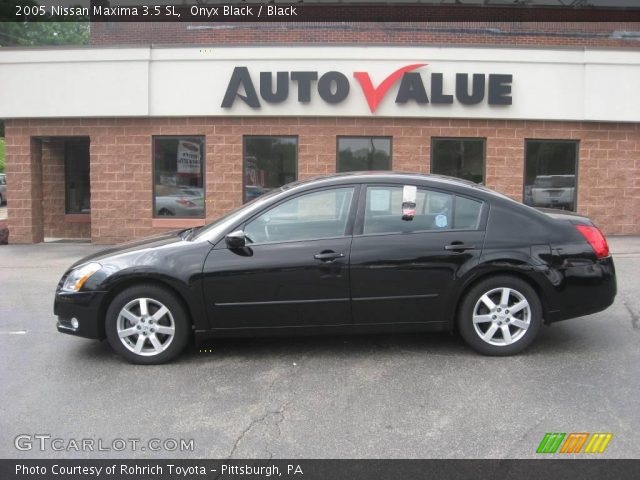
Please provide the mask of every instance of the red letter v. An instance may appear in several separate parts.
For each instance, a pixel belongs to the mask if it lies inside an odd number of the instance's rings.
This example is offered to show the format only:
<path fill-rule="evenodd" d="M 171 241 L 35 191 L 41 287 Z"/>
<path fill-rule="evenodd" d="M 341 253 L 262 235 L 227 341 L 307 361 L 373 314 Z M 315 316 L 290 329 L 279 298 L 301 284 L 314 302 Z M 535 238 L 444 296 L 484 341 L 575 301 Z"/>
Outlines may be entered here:
<path fill-rule="evenodd" d="M 401 68 L 395 71 L 383 80 L 377 88 L 374 88 L 368 73 L 366 72 L 354 72 L 354 76 L 359 82 L 367 100 L 369 106 L 372 113 L 374 113 L 378 105 L 392 85 L 407 72 L 411 71 L 426 65 L 428 64 L 413 64 Z"/>

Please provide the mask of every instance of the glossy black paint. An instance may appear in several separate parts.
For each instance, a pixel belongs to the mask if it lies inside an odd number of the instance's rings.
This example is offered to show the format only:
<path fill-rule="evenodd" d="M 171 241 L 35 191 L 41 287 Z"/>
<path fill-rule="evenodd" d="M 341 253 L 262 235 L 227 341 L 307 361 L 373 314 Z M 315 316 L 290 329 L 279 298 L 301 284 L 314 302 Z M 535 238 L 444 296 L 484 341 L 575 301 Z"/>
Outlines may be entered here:
<path fill-rule="evenodd" d="M 103 266 L 77 294 L 60 291 L 66 272 L 56 293 L 54 312 L 59 317 L 59 331 L 91 338 L 104 338 L 104 316 L 109 303 L 119 291 L 134 284 L 154 282 L 172 290 L 186 305 L 198 337 L 294 333 L 358 332 L 453 329 L 460 297 L 475 282 L 489 275 L 509 273 L 527 280 L 540 295 L 546 323 L 600 311 L 612 304 L 616 294 L 615 268 L 611 257 L 599 259 L 574 224 L 592 224 L 586 217 L 554 211 L 540 212 L 475 184 L 437 176 L 369 172 L 336 175 L 292 184 L 262 197 L 198 232 L 172 232 L 114 247 L 78 261 L 72 268 L 95 260 Z M 478 229 L 362 235 L 362 216 L 366 185 L 411 185 L 456 194 L 483 202 Z M 252 218 L 294 195 L 339 186 L 353 186 L 355 192 L 344 237 L 292 242 L 249 244 L 241 248 L 229 248 L 224 236 L 241 229 Z M 72 315 L 80 320 L 80 328 L 75 332 L 67 328 Z"/>

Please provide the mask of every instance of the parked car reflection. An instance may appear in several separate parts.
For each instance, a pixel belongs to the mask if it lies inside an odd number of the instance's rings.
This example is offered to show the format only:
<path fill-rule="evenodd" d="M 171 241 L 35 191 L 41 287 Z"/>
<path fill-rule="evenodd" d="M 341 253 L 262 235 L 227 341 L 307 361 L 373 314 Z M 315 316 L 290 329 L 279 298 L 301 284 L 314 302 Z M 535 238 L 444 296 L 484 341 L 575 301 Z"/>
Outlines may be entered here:
<path fill-rule="evenodd" d="M 536 207 L 550 207 L 571 210 L 575 210 L 575 175 L 538 175 L 535 179 L 531 189 L 531 204 Z"/>
<path fill-rule="evenodd" d="M 196 187 L 162 186 L 162 195 L 155 196 L 155 216 L 199 217 L 204 216 L 204 197 L 202 188 Z M 159 185 L 158 190 L 161 190 Z"/>

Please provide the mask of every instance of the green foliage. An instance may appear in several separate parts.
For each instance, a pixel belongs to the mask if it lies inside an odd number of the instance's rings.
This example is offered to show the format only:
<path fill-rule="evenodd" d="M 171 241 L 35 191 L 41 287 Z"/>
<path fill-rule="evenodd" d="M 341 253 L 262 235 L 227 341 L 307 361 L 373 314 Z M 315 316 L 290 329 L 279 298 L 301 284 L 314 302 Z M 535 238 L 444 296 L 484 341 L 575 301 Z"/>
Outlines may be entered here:
<path fill-rule="evenodd" d="M 89 43 L 89 25 L 88 18 L 84 21 L 70 21 L 60 22 L 61 17 L 50 16 L 50 10 L 47 6 L 46 15 L 17 16 L 18 6 L 38 6 L 39 2 L 32 0 L 14 0 L 10 2 L 0 2 L 0 46 L 36 46 L 59 45 L 81 45 Z"/>
<path fill-rule="evenodd" d="M 0 138 L 0 173 L 4 173 L 5 169 L 5 143 L 4 138 Z"/>
<path fill-rule="evenodd" d="M 89 43 L 89 22 L 59 22 L 52 21 L 48 22 L 0 22 L 0 45 L 5 46 L 35 46 L 58 45 L 81 45 Z"/>

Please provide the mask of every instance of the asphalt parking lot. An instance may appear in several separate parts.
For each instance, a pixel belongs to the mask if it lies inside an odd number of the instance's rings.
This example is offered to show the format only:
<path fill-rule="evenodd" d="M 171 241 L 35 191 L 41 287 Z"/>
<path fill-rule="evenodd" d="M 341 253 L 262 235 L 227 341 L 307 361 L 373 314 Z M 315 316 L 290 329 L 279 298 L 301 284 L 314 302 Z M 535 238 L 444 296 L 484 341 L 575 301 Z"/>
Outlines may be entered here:
<path fill-rule="evenodd" d="M 220 340 L 206 345 L 207 353 L 192 348 L 177 361 L 166 366 L 130 366 L 112 352 L 107 344 L 56 333 L 52 305 L 55 286 L 65 268 L 79 257 L 100 248 L 89 245 L 53 244 L 0 246 L 0 458 L 146 458 L 150 457 L 277 458 L 532 458 L 545 432 L 613 432 L 613 437 L 603 457 L 640 459 L 640 238 L 622 237 L 610 239 L 618 273 L 619 293 L 615 304 L 605 312 L 544 327 L 536 343 L 524 355 L 507 358 L 478 357 L 458 337 L 445 334 L 345 337 Z M 194 439 L 194 451 L 114 451 L 90 452 L 39 450 L 19 451 L 13 441 L 20 434 L 43 434 L 64 439 L 100 438 L 109 447 L 114 439 Z"/>

